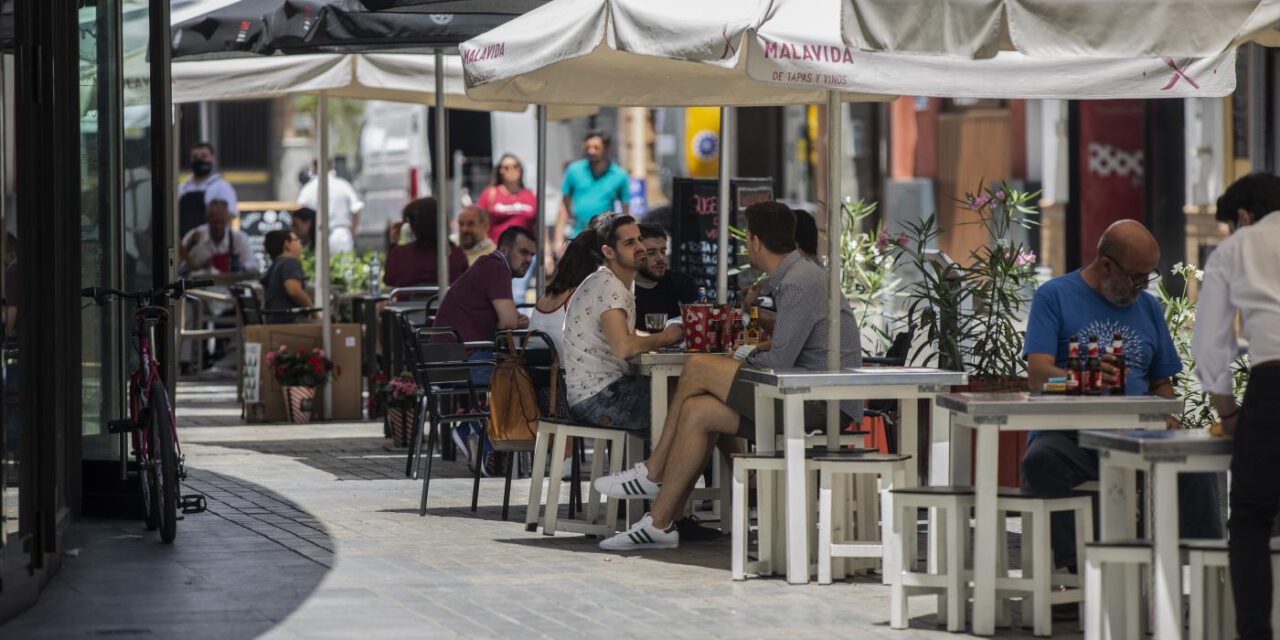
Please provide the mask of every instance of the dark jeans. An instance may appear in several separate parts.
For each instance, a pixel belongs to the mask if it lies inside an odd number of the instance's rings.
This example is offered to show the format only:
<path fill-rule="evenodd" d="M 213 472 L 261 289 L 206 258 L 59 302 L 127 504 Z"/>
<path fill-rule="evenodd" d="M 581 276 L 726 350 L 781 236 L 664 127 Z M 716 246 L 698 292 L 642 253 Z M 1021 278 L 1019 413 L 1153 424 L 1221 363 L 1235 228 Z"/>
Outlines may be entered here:
<path fill-rule="evenodd" d="M 1273 584 L 1270 557 L 1270 537 L 1280 501 L 1280 426 L 1274 417 L 1280 413 L 1280 367 L 1266 367 L 1252 370 L 1235 436 L 1230 499 L 1229 545 L 1230 571 L 1235 601 L 1238 636 L 1243 640 L 1272 639 L 1271 615 Z"/>
<path fill-rule="evenodd" d="M 1098 457 L 1095 451 L 1083 449 L 1078 445 L 1074 432 L 1039 432 L 1032 441 L 1021 463 L 1022 484 L 1025 489 L 1047 496 L 1060 495 L 1085 482 L 1098 480 Z M 1217 497 L 1217 476 L 1213 474 L 1181 474 L 1178 479 L 1179 489 L 1179 527 L 1181 536 L 1191 538 L 1221 539 L 1223 532 Z M 1078 563 L 1073 513 L 1059 512 L 1051 515 L 1051 542 L 1055 567 L 1076 567 Z"/>

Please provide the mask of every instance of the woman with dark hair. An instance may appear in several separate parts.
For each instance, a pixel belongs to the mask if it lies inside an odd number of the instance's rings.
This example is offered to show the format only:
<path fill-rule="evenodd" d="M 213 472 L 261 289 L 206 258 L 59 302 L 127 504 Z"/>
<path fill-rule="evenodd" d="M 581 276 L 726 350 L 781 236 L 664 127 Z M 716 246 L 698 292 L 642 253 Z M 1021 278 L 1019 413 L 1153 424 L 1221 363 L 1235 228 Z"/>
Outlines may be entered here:
<path fill-rule="evenodd" d="M 482 191 L 475 204 L 489 214 L 490 220 L 489 237 L 496 243 L 503 231 L 512 226 L 524 227 L 531 232 L 535 232 L 536 195 L 523 184 L 523 164 L 514 154 L 507 153 L 502 155 L 495 167 L 492 184 Z"/>
<path fill-rule="evenodd" d="M 559 261 L 542 297 L 536 302 L 528 328 L 543 331 L 552 337 L 558 353 L 563 354 L 563 334 L 568 302 L 576 289 L 587 276 L 596 271 L 603 262 L 595 229 L 588 229 L 577 236 L 570 242 Z"/>
<path fill-rule="evenodd" d="M 429 197 L 412 200 L 402 209 L 403 220 L 391 228 L 391 248 L 388 254 L 383 282 L 390 287 L 437 285 L 439 281 L 437 253 L 438 232 L 437 221 L 438 209 L 436 199 Z M 450 251 L 448 259 L 450 282 L 455 280 L 468 268 L 466 257 L 462 250 L 450 243 Z M 401 227 L 407 223 L 414 234 L 414 240 L 408 244 L 398 245 Z"/>

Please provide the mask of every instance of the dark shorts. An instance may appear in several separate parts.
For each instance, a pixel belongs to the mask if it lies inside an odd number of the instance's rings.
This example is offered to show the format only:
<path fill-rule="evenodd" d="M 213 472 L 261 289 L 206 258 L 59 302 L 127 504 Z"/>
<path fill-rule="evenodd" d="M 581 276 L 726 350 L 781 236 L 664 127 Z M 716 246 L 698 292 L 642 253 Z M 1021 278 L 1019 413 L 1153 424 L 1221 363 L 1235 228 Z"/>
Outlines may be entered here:
<path fill-rule="evenodd" d="M 740 415 L 738 436 L 754 442 L 756 434 L 755 417 L 755 384 L 742 380 L 742 370 L 739 369 L 734 378 L 725 401 L 727 405 Z M 806 433 L 817 431 L 826 432 L 827 401 L 808 401 L 803 403 L 804 420 Z M 775 433 L 783 433 L 783 405 L 781 401 L 775 401 L 774 412 Z M 842 424 L 847 424 L 851 419 L 842 412 L 841 417 Z"/>

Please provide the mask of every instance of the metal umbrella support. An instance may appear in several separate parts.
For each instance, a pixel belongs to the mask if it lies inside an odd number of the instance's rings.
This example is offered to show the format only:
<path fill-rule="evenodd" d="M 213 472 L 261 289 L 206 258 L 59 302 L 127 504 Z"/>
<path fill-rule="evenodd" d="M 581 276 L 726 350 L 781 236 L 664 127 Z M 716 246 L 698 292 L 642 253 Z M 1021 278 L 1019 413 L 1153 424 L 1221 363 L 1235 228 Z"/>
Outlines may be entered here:
<path fill-rule="evenodd" d="M 838 92 L 830 91 L 827 96 L 826 107 L 827 129 L 827 193 L 828 275 L 829 279 L 827 349 L 827 369 L 839 370 L 842 364 L 841 339 L 841 311 L 844 305 L 841 283 L 841 160 L 841 148 L 842 103 Z M 827 412 L 828 447 L 839 441 L 839 401 L 828 401 Z"/>
<path fill-rule="evenodd" d="M 317 118 L 319 154 L 317 171 L 318 187 L 318 204 L 315 247 L 316 265 L 316 305 L 322 308 L 322 330 L 321 343 L 327 357 L 332 358 L 331 332 L 332 326 L 332 306 L 330 298 L 329 225 L 330 214 L 329 181 L 329 134 L 327 104 L 327 95 L 321 92 L 317 101 Z M 326 420 L 332 416 L 332 388 L 323 393 L 323 415 Z"/>
<path fill-rule="evenodd" d="M 720 107 L 719 147 L 720 148 L 719 161 L 717 252 L 717 270 L 716 303 L 722 305 L 728 302 L 729 236 L 729 224 L 731 201 L 731 191 L 730 187 L 732 158 L 735 151 L 736 108 L 730 107 Z"/>
<path fill-rule="evenodd" d="M 448 262 L 449 264 L 448 229 L 450 203 L 447 194 L 447 133 L 444 91 L 444 53 L 438 49 L 434 51 L 435 63 L 435 97 L 434 120 L 435 140 L 433 166 L 433 175 L 435 179 L 434 193 L 438 203 L 437 220 L 438 237 L 437 242 L 438 280 L 440 301 L 444 298 L 449 283 Z"/>
<path fill-rule="evenodd" d="M 547 105 L 536 105 L 536 160 L 538 171 L 538 178 L 535 188 L 536 203 L 535 208 L 535 230 L 538 255 L 533 266 L 536 276 L 536 298 L 540 299 L 544 293 L 548 278 L 544 266 L 548 257 L 553 254 L 547 248 L 545 213 L 545 186 L 548 174 L 547 169 Z"/>

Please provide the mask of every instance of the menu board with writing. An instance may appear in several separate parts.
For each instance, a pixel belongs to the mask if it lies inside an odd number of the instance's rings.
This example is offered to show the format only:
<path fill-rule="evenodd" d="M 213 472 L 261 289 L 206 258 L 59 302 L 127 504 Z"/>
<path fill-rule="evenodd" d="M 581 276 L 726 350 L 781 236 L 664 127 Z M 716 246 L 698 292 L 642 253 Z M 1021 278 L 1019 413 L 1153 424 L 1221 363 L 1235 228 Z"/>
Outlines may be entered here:
<path fill-rule="evenodd" d="M 713 301 L 717 299 L 719 182 L 711 179 L 676 178 L 673 183 L 672 220 L 672 244 L 671 267 L 693 278 L 700 287 L 705 287 L 709 298 Z M 730 180 L 731 203 L 729 225 L 740 228 L 746 227 L 742 212 L 750 204 L 773 200 L 773 180 L 768 178 L 742 178 Z M 739 243 L 730 236 L 728 266 L 730 270 L 728 301 L 734 303 L 741 288 L 733 274 L 736 264 L 745 262 L 745 257 L 739 256 Z"/>
<path fill-rule="evenodd" d="M 239 228 L 248 236 L 252 250 L 261 265 L 267 265 L 269 261 L 264 248 L 264 239 L 266 234 L 271 231 L 290 228 L 291 212 L 297 209 L 297 204 L 280 202 L 241 202 L 238 207 L 239 211 Z"/>

